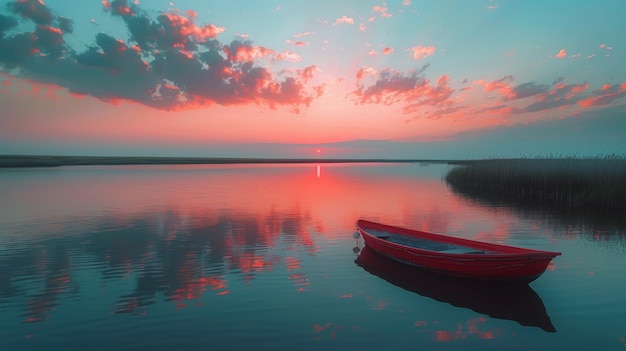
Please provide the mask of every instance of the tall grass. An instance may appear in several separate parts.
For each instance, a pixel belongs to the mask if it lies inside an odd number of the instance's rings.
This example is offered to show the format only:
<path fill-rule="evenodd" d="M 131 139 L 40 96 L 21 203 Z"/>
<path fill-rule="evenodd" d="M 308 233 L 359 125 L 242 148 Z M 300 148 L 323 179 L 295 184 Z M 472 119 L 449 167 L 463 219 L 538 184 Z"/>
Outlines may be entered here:
<path fill-rule="evenodd" d="M 490 194 L 510 197 L 523 200 L 551 202 L 567 208 L 592 207 L 618 213 L 626 214 L 626 157 L 618 155 L 601 156 L 585 158 L 577 157 L 542 158 L 493 159 L 457 162 L 455 167 L 445 176 L 445 180 L 457 190 L 466 192 Z"/>

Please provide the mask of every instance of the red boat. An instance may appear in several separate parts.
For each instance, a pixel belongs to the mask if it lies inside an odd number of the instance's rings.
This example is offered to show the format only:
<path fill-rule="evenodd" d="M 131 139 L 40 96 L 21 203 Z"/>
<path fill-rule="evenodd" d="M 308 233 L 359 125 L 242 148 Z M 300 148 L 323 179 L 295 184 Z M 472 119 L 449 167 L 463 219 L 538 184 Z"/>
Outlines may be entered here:
<path fill-rule="evenodd" d="M 403 263 L 447 275 L 478 280 L 529 283 L 538 278 L 546 269 L 552 259 L 562 253 L 523 248 L 489 243 L 425 232 L 362 220 L 358 220 L 356 226 L 358 233 L 363 236 L 366 246 L 387 257 Z"/>

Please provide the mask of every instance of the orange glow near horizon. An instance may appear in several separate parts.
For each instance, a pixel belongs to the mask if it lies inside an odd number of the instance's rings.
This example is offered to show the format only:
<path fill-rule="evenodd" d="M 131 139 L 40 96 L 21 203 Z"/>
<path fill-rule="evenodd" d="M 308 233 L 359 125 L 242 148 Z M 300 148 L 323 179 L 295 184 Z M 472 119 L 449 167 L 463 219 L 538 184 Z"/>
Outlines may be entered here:
<path fill-rule="evenodd" d="M 412 119 L 403 113 L 399 107 L 382 105 L 359 105 L 331 95 L 320 97 L 320 104 L 303 110 L 300 116 L 294 116 L 292 111 L 284 107 L 271 108 L 257 105 L 232 106 L 212 105 L 210 115 L 204 109 L 179 110 L 174 118 L 171 112 L 150 108 L 134 102 L 121 100 L 116 104 L 105 103 L 89 96 L 76 96 L 53 84 L 36 83 L 9 76 L 3 83 L 8 89 L 0 98 L 9 99 L 18 109 L 14 115 L 21 118 L 7 121 L 3 131 L 13 138 L 25 139 L 32 138 L 48 142 L 71 141 L 78 143 L 100 143 L 104 145 L 113 141 L 134 145 L 148 145 L 201 147 L 218 143 L 275 143 L 294 144 L 329 143 L 361 139 L 376 140 L 400 140 L 433 141 L 447 140 L 457 133 L 491 128 L 504 125 L 510 126 L 514 122 L 508 117 L 502 115 L 469 120 L 461 113 L 450 117 L 456 122 L 451 124 L 446 119 Z M 250 123 L 250 118 L 257 118 L 259 123 Z M 318 148 L 314 152 L 321 155 L 322 150 Z M 45 123 L 53 119 L 56 123 Z M 96 110 L 90 107 L 98 104 Z M 38 103 L 31 103 L 36 98 Z"/>

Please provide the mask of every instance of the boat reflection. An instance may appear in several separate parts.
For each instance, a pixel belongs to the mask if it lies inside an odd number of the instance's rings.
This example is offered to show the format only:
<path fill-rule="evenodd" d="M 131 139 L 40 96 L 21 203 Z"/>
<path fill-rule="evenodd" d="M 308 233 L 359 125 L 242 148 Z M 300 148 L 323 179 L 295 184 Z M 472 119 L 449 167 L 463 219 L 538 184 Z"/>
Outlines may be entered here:
<path fill-rule="evenodd" d="M 524 326 L 531 326 L 538 327 L 547 332 L 555 332 L 556 330 L 539 295 L 529 285 L 499 285 L 476 282 L 448 277 L 408 266 L 389 259 L 382 256 L 365 246 L 354 262 L 368 272 L 404 289 L 432 299 L 459 307 L 467 308 L 493 318 L 515 321 Z"/>

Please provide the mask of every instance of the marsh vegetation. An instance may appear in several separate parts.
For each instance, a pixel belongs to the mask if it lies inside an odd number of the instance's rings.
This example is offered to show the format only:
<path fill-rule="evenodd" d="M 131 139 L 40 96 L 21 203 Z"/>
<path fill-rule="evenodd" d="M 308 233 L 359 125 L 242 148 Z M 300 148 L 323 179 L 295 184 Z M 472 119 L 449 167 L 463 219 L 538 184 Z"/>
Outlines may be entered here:
<path fill-rule="evenodd" d="M 626 156 L 618 155 L 590 157 L 532 158 L 475 160 L 457 162 L 445 177 L 446 182 L 452 186 L 453 190 L 474 195 L 497 196 L 517 200 L 555 205 L 566 209 L 595 208 L 609 212 L 626 214 Z"/>

